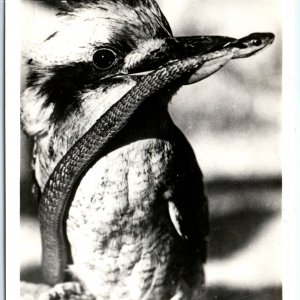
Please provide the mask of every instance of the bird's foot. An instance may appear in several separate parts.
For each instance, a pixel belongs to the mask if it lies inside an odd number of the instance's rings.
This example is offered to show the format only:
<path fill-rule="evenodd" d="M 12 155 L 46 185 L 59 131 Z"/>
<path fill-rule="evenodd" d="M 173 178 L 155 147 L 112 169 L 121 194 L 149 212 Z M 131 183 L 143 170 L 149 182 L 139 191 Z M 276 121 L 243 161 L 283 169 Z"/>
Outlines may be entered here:
<path fill-rule="evenodd" d="M 55 285 L 54 287 L 47 291 L 42 294 L 39 298 L 39 300 L 96 300 L 96 299 L 93 295 L 85 293 L 80 283 L 76 282 L 67 282 L 63 283 L 60 283 Z"/>

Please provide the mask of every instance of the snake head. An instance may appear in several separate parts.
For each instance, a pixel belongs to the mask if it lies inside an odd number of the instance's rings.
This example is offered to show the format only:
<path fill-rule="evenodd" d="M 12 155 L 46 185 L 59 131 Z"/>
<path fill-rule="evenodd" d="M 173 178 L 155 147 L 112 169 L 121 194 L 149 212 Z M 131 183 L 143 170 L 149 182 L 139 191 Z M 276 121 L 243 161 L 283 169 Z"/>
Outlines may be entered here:
<path fill-rule="evenodd" d="M 243 58 L 251 56 L 256 53 L 260 51 L 266 47 L 272 44 L 276 36 L 272 33 L 253 33 L 236 41 L 232 43 L 230 43 L 225 47 L 231 47 L 236 50 L 235 54 L 232 58 Z"/>

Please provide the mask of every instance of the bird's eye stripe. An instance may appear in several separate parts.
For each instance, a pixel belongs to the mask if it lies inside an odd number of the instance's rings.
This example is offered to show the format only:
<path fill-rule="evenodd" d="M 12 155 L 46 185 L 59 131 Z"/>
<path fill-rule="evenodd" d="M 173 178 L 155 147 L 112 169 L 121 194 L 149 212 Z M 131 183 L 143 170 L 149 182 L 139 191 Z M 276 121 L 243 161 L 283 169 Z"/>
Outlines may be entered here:
<path fill-rule="evenodd" d="M 111 68 L 116 62 L 117 60 L 117 56 L 115 52 L 112 49 L 108 48 L 102 48 L 97 50 L 93 53 L 92 60 L 94 65 L 97 69 L 104 70 Z"/>

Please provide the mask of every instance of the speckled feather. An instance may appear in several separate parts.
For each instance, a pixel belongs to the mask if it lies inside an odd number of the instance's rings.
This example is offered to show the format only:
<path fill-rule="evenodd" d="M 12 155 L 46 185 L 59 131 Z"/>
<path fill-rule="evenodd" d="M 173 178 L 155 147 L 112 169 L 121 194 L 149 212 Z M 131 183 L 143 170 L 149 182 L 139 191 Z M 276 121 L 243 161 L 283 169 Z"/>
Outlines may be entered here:
<path fill-rule="evenodd" d="M 104 158 L 100 160 L 90 169 L 81 182 L 75 196 L 69 213 L 67 231 L 69 240 L 74 250 L 72 253 L 75 263 L 71 270 L 86 284 L 86 288 L 101 299 L 169 299 L 181 290 L 187 299 L 192 299 L 191 293 L 197 294 L 197 300 L 201 293 L 203 280 L 203 273 L 201 259 L 192 259 L 195 255 L 188 246 L 183 244 L 180 236 L 176 233 L 168 211 L 170 201 L 176 202 L 177 191 L 186 186 L 187 180 L 196 180 L 188 177 L 195 175 L 188 172 L 189 168 L 193 168 L 194 160 L 186 160 L 185 166 L 179 166 L 178 162 L 182 153 L 177 153 L 176 141 L 152 138 L 135 142 L 111 152 Z M 200 201 L 199 197 L 205 200 L 201 187 L 201 177 L 198 177 L 200 184 L 185 193 L 185 201 Z M 191 264 L 199 261 L 198 272 L 192 272 Z M 187 287 L 186 281 L 189 277 L 193 278 L 191 285 Z M 181 273 L 191 274 L 185 278 Z M 177 177 L 184 172 L 185 176 Z M 205 243 L 203 239 L 203 249 Z"/>

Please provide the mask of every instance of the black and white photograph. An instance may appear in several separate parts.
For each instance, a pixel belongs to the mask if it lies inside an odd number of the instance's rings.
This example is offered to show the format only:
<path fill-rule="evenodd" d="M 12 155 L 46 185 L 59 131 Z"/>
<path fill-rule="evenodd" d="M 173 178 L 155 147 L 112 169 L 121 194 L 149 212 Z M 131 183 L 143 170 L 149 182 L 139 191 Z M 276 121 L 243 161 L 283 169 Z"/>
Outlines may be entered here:
<path fill-rule="evenodd" d="M 24 300 L 282 300 L 282 266 L 282 69 L 283 24 L 281 0 L 20 0 L 20 46 L 18 63 L 20 92 L 14 108 L 17 112 L 19 139 L 17 183 L 19 198 L 13 201 L 17 203 L 20 228 L 18 253 L 19 279 L 17 295 Z"/>

